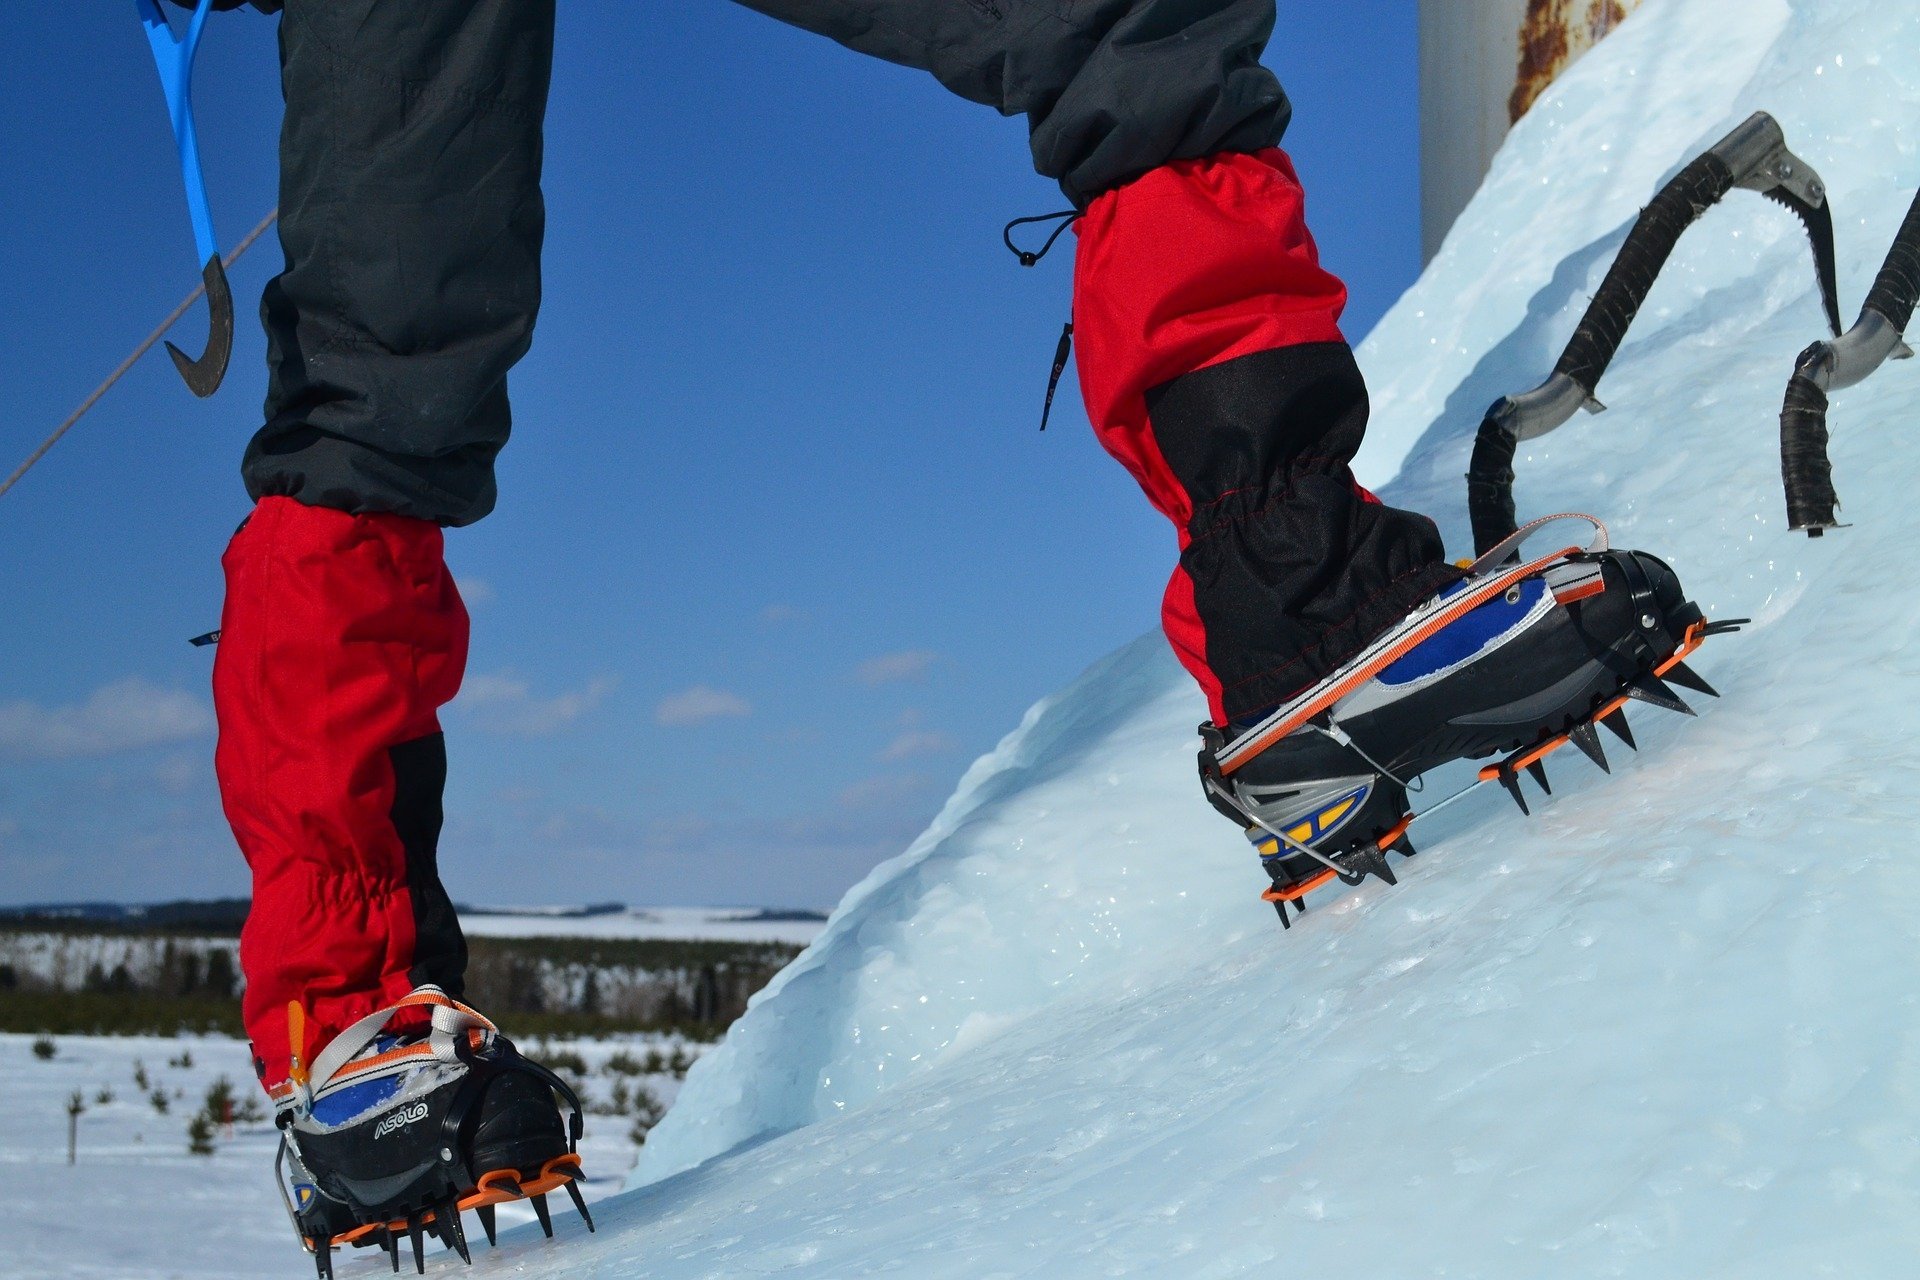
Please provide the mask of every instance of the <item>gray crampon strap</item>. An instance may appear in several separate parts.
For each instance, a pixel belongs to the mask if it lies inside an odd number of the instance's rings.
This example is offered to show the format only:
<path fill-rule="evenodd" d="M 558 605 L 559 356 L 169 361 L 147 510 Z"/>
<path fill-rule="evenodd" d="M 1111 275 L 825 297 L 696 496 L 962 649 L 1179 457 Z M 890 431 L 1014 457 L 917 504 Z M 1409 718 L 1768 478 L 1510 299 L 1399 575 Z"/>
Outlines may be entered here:
<path fill-rule="evenodd" d="M 1605 525 L 1593 516 L 1570 512 L 1550 515 L 1533 520 L 1495 544 L 1467 568 L 1468 578 L 1482 577 L 1511 561 L 1518 562 L 1522 546 L 1543 528 L 1564 521 L 1581 521 L 1590 524 L 1596 532 L 1586 548 L 1587 554 L 1597 554 L 1610 549 L 1610 539 Z"/>
<path fill-rule="evenodd" d="M 470 1032 L 477 1029 L 489 1038 L 497 1032 L 494 1025 L 475 1011 L 446 997 L 437 987 L 422 987 L 400 1002 L 367 1015 L 343 1030 L 316 1056 L 306 1085 L 294 1101 L 296 1112 L 310 1109 L 311 1100 L 323 1094 L 377 1038 L 399 1012 L 426 1007 L 431 1010 L 427 1043 L 435 1059 L 451 1062 L 460 1058 L 460 1046 Z M 423 1001 L 422 996 L 443 998 L 449 1003 Z"/>

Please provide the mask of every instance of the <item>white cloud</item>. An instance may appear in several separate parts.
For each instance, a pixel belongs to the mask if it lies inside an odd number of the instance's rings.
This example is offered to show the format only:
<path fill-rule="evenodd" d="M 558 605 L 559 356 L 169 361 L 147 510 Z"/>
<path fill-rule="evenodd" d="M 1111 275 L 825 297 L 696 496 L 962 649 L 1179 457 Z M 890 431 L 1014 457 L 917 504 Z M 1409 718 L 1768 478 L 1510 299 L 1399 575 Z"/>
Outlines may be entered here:
<path fill-rule="evenodd" d="M 945 754 L 956 749 L 958 744 L 953 738 L 944 733 L 920 730 L 909 730 L 898 735 L 877 757 L 880 761 L 893 762 L 924 756 Z"/>
<path fill-rule="evenodd" d="M 212 731 L 212 710 L 199 698 L 182 691 L 163 689 L 134 676 L 99 688 L 83 703 L 52 707 L 30 701 L 0 702 L 0 754 L 22 760 L 59 759 L 107 755 L 193 739 Z"/>
<path fill-rule="evenodd" d="M 893 683 L 924 680 L 930 669 L 940 658 L 940 654 L 925 650 L 909 650 L 876 657 L 861 663 L 856 669 L 856 676 L 862 683 L 872 686 Z"/>
<path fill-rule="evenodd" d="M 716 719 L 746 717 L 752 713 L 751 705 L 737 694 L 698 685 L 666 698 L 656 707 L 655 718 L 659 725 L 674 727 L 692 726 Z"/>
<path fill-rule="evenodd" d="M 618 684 L 612 677 L 597 677 L 584 688 L 547 697 L 535 697 L 526 681 L 510 673 L 468 675 L 452 708 L 469 716 L 476 727 L 489 732 L 520 736 L 543 736 L 560 731 L 600 705 Z"/>
<path fill-rule="evenodd" d="M 472 606 L 487 604 L 497 600 L 497 592 L 489 580 L 482 578 L 456 575 L 456 586 L 465 604 Z"/>
<path fill-rule="evenodd" d="M 922 774 L 879 775 L 856 782 L 841 790 L 837 798 L 843 808 L 853 810 L 883 809 L 916 800 L 927 788 L 931 780 Z"/>

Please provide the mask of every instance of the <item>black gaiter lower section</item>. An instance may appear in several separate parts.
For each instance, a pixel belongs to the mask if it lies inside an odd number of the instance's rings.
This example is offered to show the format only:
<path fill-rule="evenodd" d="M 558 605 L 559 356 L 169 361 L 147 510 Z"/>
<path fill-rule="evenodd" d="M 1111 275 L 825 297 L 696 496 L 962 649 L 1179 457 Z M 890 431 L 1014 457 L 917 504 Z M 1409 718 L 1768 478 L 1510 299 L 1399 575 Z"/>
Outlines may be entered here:
<path fill-rule="evenodd" d="M 1206 632 L 1208 664 L 1222 683 L 1226 714 L 1237 723 L 1256 718 L 1332 671 L 1435 591 L 1461 575 L 1447 563 L 1437 527 L 1423 515 L 1368 502 L 1358 493 L 1348 466 L 1364 435 L 1369 407 L 1365 383 L 1346 343 L 1315 343 L 1258 352 L 1184 375 L 1149 392 L 1146 398 L 1155 440 L 1194 504 L 1181 563 L 1193 582 L 1197 608 Z"/>
<path fill-rule="evenodd" d="M 406 880 L 412 905 L 415 930 L 414 952 L 409 976 L 415 985 L 434 984 L 455 997 L 462 994 L 469 951 L 454 907 L 440 879 L 437 864 L 437 844 L 443 823 L 442 799 L 447 769 L 444 735 L 437 733 L 390 748 L 395 787 L 391 819 L 405 851 Z"/>

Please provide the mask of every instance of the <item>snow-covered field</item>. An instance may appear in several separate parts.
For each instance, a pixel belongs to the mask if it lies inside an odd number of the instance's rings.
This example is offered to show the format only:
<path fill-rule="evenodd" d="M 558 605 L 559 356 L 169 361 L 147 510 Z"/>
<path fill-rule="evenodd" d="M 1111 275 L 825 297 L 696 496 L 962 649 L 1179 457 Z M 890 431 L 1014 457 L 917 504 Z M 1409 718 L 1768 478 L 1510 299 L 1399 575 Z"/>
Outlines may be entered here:
<path fill-rule="evenodd" d="M 825 923 L 820 920 L 762 919 L 756 909 L 674 907 L 648 907 L 595 915 L 553 915 L 517 910 L 511 914 L 490 914 L 472 908 L 462 912 L 461 922 L 468 935 L 496 937 L 575 937 L 620 939 L 701 940 L 753 943 L 771 942 L 805 945 L 818 936 Z"/>
<path fill-rule="evenodd" d="M 601 1233 L 552 1248 L 519 1233 L 474 1270 L 527 1276 L 1004 1278 L 1109 1276 L 1708 1280 L 1912 1276 L 1920 1253 L 1920 1027 L 1911 977 L 1920 958 L 1920 873 L 1909 832 L 1920 803 L 1920 598 L 1911 593 L 1920 361 L 1894 366 L 1834 402 L 1835 465 L 1853 528 L 1813 543 L 1785 533 L 1773 433 L 1793 356 L 1822 329 L 1800 229 L 1779 208 L 1738 192 L 1684 242 L 1600 394 L 1614 408 L 1522 449 L 1522 511 L 1594 510 L 1625 544 L 1666 554 L 1710 613 L 1757 620 L 1694 663 L 1728 695 L 1694 719 L 1635 712 L 1641 755 L 1617 752 L 1613 776 L 1560 765 L 1554 799 L 1523 820 L 1497 792 L 1469 799 L 1425 828 L 1400 884 L 1324 894 L 1292 933 L 1279 932 L 1244 843 L 1199 801 L 1191 761 L 1200 702 L 1155 637 L 1120 651 L 1048 702 L 971 771 L 928 833 L 848 895 L 825 930 L 696 1069 L 623 1194 L 600 1205 Z M 1920 179 L 1920 6 L 1883 0 L 1649 0 L 1523 120 L 1441 256 L 1362 350 L 1378 413 L 1362 479 L 1398 477 L 1385 496 L 1435 513 L 1465 551 L 1461 474 L 1481 410 L 1544 376 L 1639 206 L 1685 160 L 1762 106 L 1827 178 L 1838 205 L 1841 279 L 1852 313 Z M 79 1274 L 96 1251 L 122 1260 L 113 1274 L 265 1274 L 250 1232 L 274 1232 L 270 1192 L 236 1175 L 224 1197 L 141 1161 L 125 1136 L 82 1187 L 35 1130 L 28 1211 L 0 1194 L 0 1269 L 29 1229 L 35 1273 Z M 24 1114 L 3 1124 L 59 1123 L 60 1082 Z M 62 1213 L 102 1249 L 37 1224 Z M 33 1079 L 8 1041 L 4 1080 Z"/>
<path fill-rule="evenodd" d="M 33 1036 L 0 1034 L 0 1083 L 8 1102 L 0 1111 L 0 1277 L 220 1280 L 313 1274 L 274 1188 L 271 1168 L 278 1136 L 269 1123 L 243 1124 L 216 1138 L 213 1155 L 189 1154 L 187 1124 L 217 1077 L 226 1076 L 242 1101 L 254 1094 L 245 1045 L 233 1039 L 200 1037 L 57 1037 L 55 1056 L 46 1061 L 33 1054 Z M 589 1204 L 617 1193 L 637 1154 L 627 1118 L 589 1113 L 583 1147 Z M 552 1047 L 577 1054 L 589 1065 L 589 1096 L 604 1103 L 615 1081 L 634 1081 L 607 1071 L 607 1060 L 622 1052 L 643 1062 L 648 1051 L 696 1053 L 700 1047 L 665 1038 L 630 1037 L 614 1041 L 559 1041 Z M 68 1099 L 77 1090 L 83 1097 L 75 1165 L 67 1165 Z M 342 1274 L 387 1274 L 377 1253 L 355 1253 L 342 1264 Z M 535 1227 L 502 1248 L 517 1258 L 537 1257 L 543 1243 Z M 679 1084 L 669 1073 L 638 1077 L 663 1103 L 671 1100 Z M 556 1234 L 565 1242 L 586 1232 L 570 1209 L 555 1209 Z M 501 1228 L 532 1224 L 532 1210 L 510 1204 L 499 1209 Z M 155 1091 L 167 1097 L 164 1114 L 151 1101 Z M 147 1089 L 135 1082 L 144 1067 Z"/>

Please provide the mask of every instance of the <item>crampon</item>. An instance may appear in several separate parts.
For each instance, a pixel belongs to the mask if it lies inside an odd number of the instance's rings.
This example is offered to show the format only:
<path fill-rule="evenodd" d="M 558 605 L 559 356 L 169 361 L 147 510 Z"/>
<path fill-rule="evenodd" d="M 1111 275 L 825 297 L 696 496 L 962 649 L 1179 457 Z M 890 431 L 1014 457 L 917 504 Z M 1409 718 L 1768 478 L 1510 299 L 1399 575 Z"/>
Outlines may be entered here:
<path fill-rule="evenodd" d="M 291 1079 L 278 1100 L 282 1141 L 274 1169 L 291 1221 L 321 1280 L 332 1280 L 334 1249 L 379 1247 L 399 1271 L 403 1241 L 409 1245 L 416 1272 L 425 1272 L 425 1241 L 432 1237 L 470 1264 L 472 1255 L 461 1214 L 473 1211 L 491 1246 L 497 1238 L 496 1206 L 527 1200 L 548 1237 L 554 1235 L 547 1195 L 564 1189 L 590 1232 L 594 1226 L 579 1185 L 583 1175 L 577 1147 L 585 1124 L 578 1096 L 559 1076 L 523 1055 L 480 1014 L 429 986 L 349 1027 L 315 1058 L 310 1074 L 299 1061 L 303 1017 L 290 1009 L 295 1061 Z M 564 1122 L 556 1095 L 568 1108 Z"/>
<path fill-rule="evenodd" d="M 1603 727 L 1634 747 L 1624 708 L 1633 701 L 1692 715 L 1674 686 L 1718 696 L 1685 662 L 1708 638 L 1738 628 L 1746 620 L 1712 623 L 1683 596 L 1672 570 L 1650 555 L 1611 550 L 1604 527 L 1589 516 L 1551 516 L 1523 527 L 1468 567 L 1462 582 L 1432 598 L 1334 674 L 1235 735 L 1205 724 L 1199 764 L 1203 785 L 1215 808 L 1244 827 L 1273 883 L 1263 895 L 1288 928 L 1311 892 L 1337 881 L 1355 886 L 1371 876 L 1395 884 L 1390 855 L 1413 856 L 1409 833 L 1415 823 L 1487 783 L 1499 783 L 1526 813 L 1521 773 L 1549 792 L 1545 761 L 1569 744 L 1601 769 L 1611 771 L 1598 732 Z M 1489 759 L 1472 783 L 1416 815 L 1407 800 L 1425 772 L 1456 759 Z M 1596 534 L 1586 547 L 1565 546 L 1541 556 L 1522 555 L 1523 545 L 1543 527 L 1570 519 L 1588 522 Z"/>

